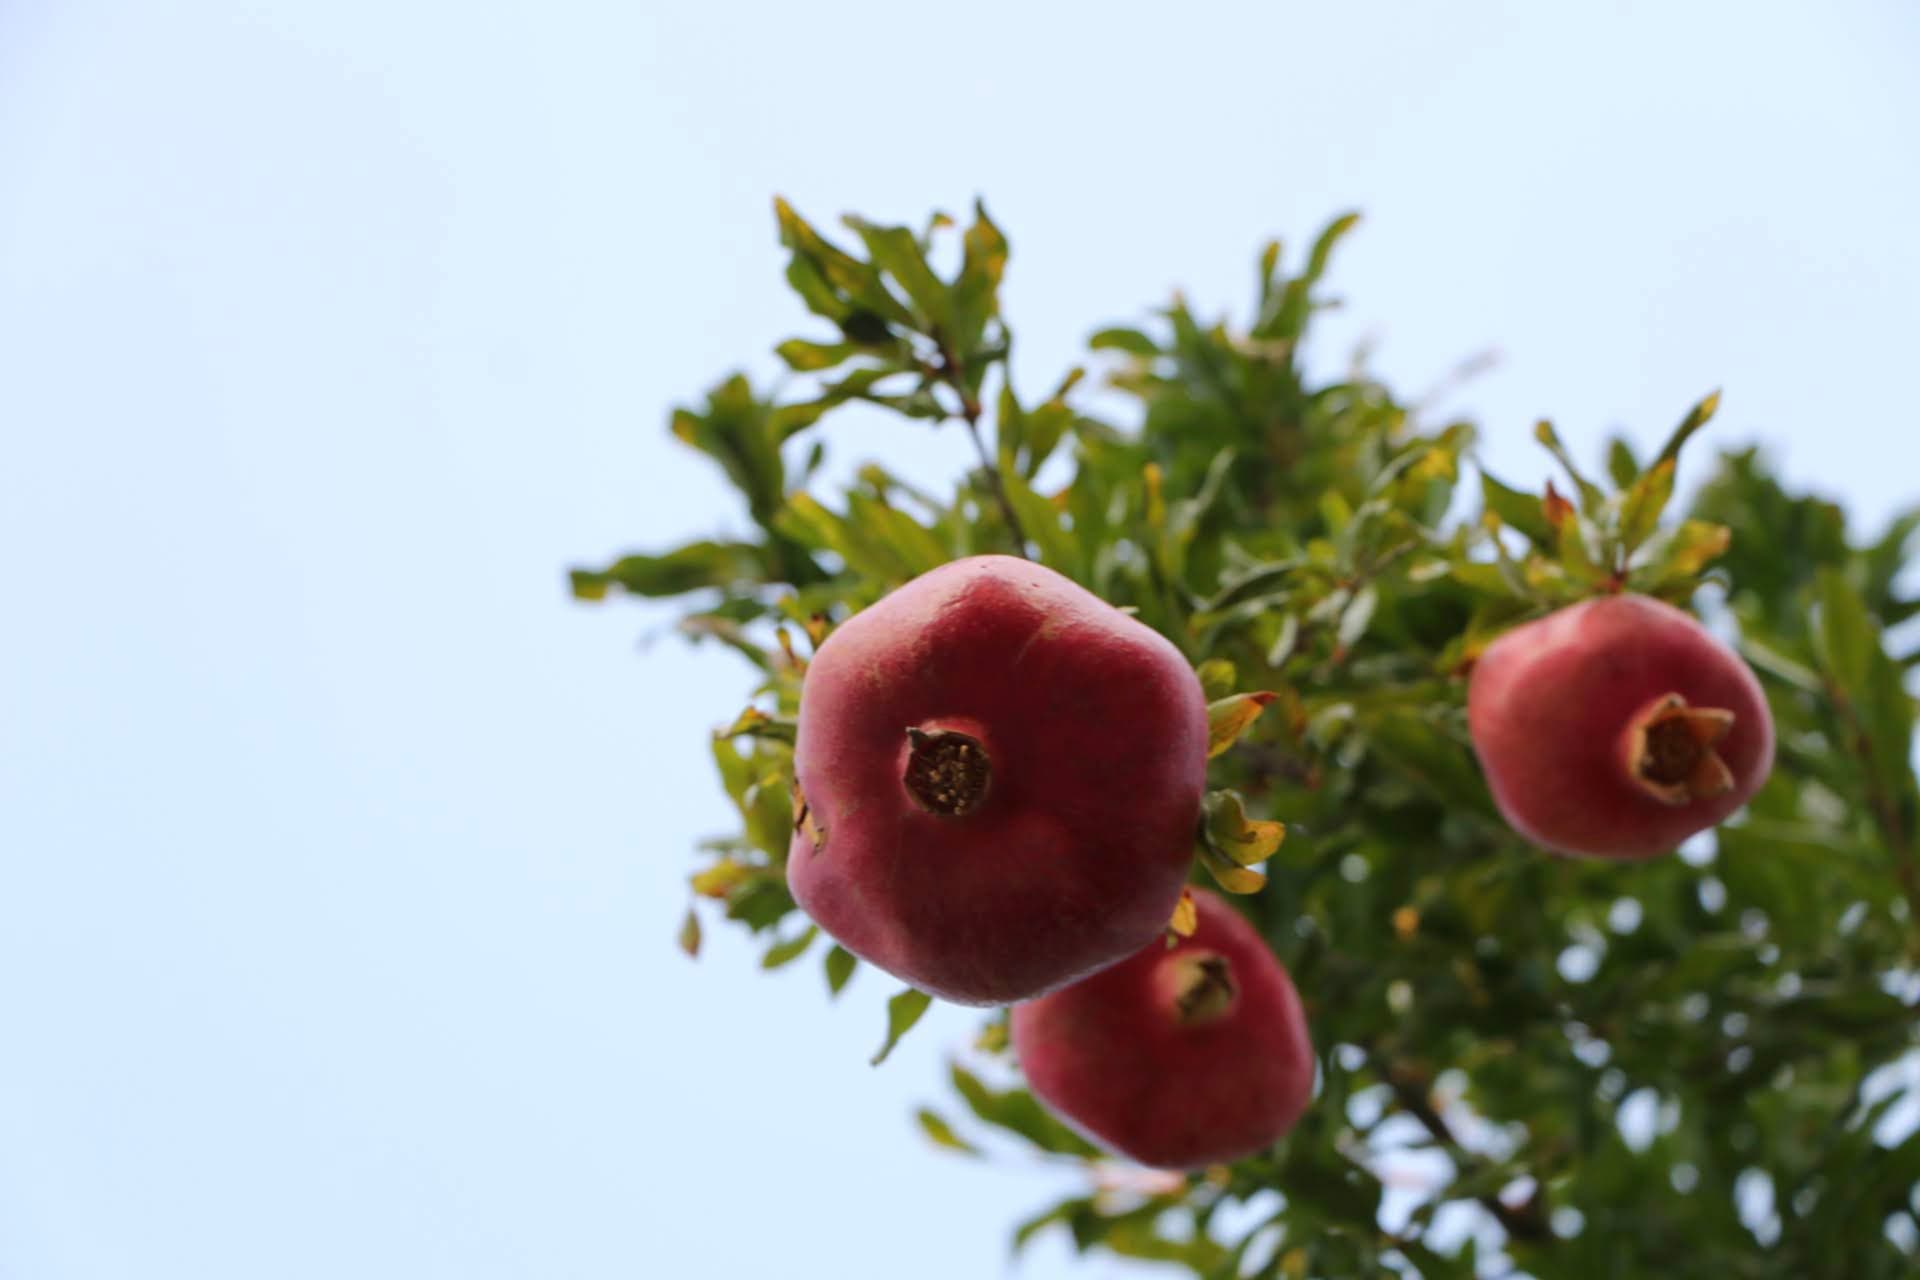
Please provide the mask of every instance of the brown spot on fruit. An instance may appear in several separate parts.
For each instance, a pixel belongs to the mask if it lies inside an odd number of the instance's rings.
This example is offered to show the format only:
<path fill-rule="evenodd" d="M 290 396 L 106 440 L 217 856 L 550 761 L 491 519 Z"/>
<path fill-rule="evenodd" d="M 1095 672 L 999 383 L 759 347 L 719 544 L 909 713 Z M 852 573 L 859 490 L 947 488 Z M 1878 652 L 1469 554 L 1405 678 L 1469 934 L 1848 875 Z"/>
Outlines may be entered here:
<path fill-rule="evenodd" d="M 808 840 L 812 852 L 818 853 L 824 846 L 827 836 L 826 828 L 818 822 L 809 805 L 796 778 L 791 788 L 792 814 L 796 831 Z"/>

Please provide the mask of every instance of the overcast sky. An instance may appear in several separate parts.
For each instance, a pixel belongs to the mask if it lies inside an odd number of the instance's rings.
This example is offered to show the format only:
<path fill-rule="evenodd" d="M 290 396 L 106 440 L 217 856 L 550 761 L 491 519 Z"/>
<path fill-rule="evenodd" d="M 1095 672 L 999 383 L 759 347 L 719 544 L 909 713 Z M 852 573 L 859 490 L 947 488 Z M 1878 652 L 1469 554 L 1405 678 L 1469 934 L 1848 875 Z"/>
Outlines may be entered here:
<path fill-rule="evenodd" d="M 751 685 L 725 655 L 635 643 L 662 615 L 568 603 L 564 567 L 741 523 L 717 476 L 664 432 L 666 410 L 805 324 L 784 293 L 768 200 L 778 190 L 823 222 L 844 209 L 905 221 L 985 195 L 1015 244 L 1007 295 L 1023 388 L 1050 385 L 1092 328 L 1134 316 L 1181 286 L 1204 311 L 1244 308 L 1264 235 L 1301 243 L 1336 211 L 1366 211 L 1333 276 L 1348 301 L 1315 358 L 1374 340 L 1377 367 L 1410 396 L 1489 346 L 1503 363 L 1455 398 L 1516 482 L 1545 476 L 1525 428 L 1545 413 L 1590 457 L 1609 428 L 1654 441 L 1706 390 L 1726 388 L 1716 439 L 1765 441 L 1790 471 L 1876 520 L 1917 495 L 1912 394 L 1920 289 L 1920 9 L 1904 3 L 1127 5 L 226 3 L 0 0 L 0 1030 L 0 1280 L 474 1280 L 775 1275 L 975 1280 L 1003 1269 L 1008 1226 L 1073 1178 L 935 1155 L 909 1124 L 974 1018 L 938 1010 L 881 1070 L 867 1068 L 891 984 L 866 975 L 830 1006 L 813 963 L 767 978 L 742 940 L 715 928 L 697 965 L 672 948 L 693 842 L 728 825 L 703 743 Z M 835 451 L 937 476 L 962 463 L 960 440 L 868 419 L 827 428 Z M 1052 1243 L 1027 1271 L 1055 1275 L 1066 1249 Z"/>

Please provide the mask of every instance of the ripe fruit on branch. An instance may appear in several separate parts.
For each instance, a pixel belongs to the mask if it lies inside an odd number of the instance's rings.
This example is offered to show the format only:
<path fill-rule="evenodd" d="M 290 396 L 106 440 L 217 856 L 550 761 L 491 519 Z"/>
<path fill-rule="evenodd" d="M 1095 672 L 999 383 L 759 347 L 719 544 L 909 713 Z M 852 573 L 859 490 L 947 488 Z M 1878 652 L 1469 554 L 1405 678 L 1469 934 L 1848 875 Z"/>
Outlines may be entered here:
<path fill-rule="evenodd" d="M 796 901 L 846 948 L 925 991 L 962 1004 L 1002 1004 L 1030 998 L 1111 964 L 1159 936 L 1173 910 L 1192 857 L 1208 752 L 1207 707 L 1199 680 L 1177 649 L 1156 633 L 1052 570 L 1009 556 L 980 556 L 944 565 L 908 583 L 833 631 L 809 665 L 803 686 L 794 758 L 796 829 L 787 865 Z"/>
<path fill-rule="evenodd" d="M 1511 631 L 1493 643 L 1474 666 L 1467 698 L 1472 739 L 1498 808 L 1515 829 L 1542 845 L 1567 854 L 1639 859 L 1665 852 L 1692 834 L 1720 823 L 1764 783 L 1773 759 L 1773 726 L 1763 693 L 1748 667 L 1687 613 L 1649 597 L 1624 595 L 1585 601 Z"/>
<path fill-rule="evenodd" d="M 1251 925 L 1220 897 L 1196 888 L 1197 929 L 1171 949 L 1158 939 L 1119 965 L 1013 1011 L 1011 1033 L 1018 1059 L 1034 1095 L 1089 1138 L 1146 1166 L 1192 1169 L 1242 1158 L 1270 1146 L 1290 1129 L 1310 1101 L 1316 1063 L 1299 999 L 1287 972 Z"/>

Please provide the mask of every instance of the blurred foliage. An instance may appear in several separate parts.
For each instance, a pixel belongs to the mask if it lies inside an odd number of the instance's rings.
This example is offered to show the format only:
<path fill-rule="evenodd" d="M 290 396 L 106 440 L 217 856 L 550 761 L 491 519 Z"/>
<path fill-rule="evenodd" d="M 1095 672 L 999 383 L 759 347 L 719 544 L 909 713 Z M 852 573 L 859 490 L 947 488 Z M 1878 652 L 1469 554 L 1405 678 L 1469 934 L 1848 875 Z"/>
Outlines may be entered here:
<path fill-rule="evenodd" d="M 1652 459 L 1615 440 L 1590 477 L 1544 421 L 1534 434 L 1565 471 L 1565 491 L 1519 492 L 1476 465 L 1471 424 L 1427 419 L 1362 370 L 1319 382 L 1301 358 L 1333 251 L 1356 218 L 1335 220 L 1290 270 L 1277 243 L 1260 253 L 1250 321 L 1204 321 L 1178 298 L 1137 326 L 1100 329 L 1088 345 L 1136 412 L 1126 428 L 1088 412 L 1077 367 L 1038 400 L 1015 394 L 998 298 L 1009 242 L 981 207 L 963 230 L 943 215 L 918 230 L 848 218 L 839 244 L 778 202 L 788 281 L 819 323 L 775 349 L 807 390 L 776 402 L 737 374 L 671 417 L 673 435 L 717 463 L 742 494 L 751 532 L 574 571 L 577 597 L 672 597 L 687 636 L 732 647 L 759 671 L 752 704 L 709 744 L 739 825 L 704 845 L 693 893 L 764 940 L 769 969 L 815 953 L 837 995 L 857 962 L 806 924 L 785 888 L 791 742 L 806 658 L 831 626 L 929 567 L 981 551 L 1021 552 L 1069 576 L 1166 635 L 1194 661 L 1214 703 L 1214 792 L 1196 842 L 1196 874 L 1238 892 L 1303 992 L 1322 1069 L 1317 1101 L 1296 1131 L 1265 1156 L 1189 1177 L 1131 1172 L 1102 1157 L 1033 1102 L 1008 1059 L 1003 1015 L 993 1015 L 950 1080 L 958 1107 L 916 1116 L 927 1139 L 966 1157 L 1014 1146 L 1087 1169 L 1087 1194 L 1038 1212 L 1015 1236 L 1064 1230 L 1078 1248 L 1161 1262 L 1204 1277 L 1887 1277 L 1915 1275 L 1920 1147 L 1888 1068 L 1914 1051 L 1920 1006 L 1920 813 L 1907 676 L 1920 657 L 1888 642 L 1920 609 L 1902 573 L 1920 510 L 1863 541 L 1834 504 L 1785 489 L 1754 450 L 1723 453 L 1684 513 L 1669 512 L 1684 445 L 1715 411 L 1716 396 L 1692 409 Z M 1676 856 L 1630 866 L 1570 861 L 1531 848 L 1498 820 L 1464 733 L 1464 675 L 1494 635 L 1562 603 L 1627 589 L 1701 608 L 1761 673 L 1778 722 L 1779 767 L 1745 813 Z M 935 495 L 868 464 L 838 493 L 810 492 L 833 411 L 855 402 L 970 435 L 979 464 Z M 884 1055 L 927 1004 L 905 991 L 890 1001 Z M 679 943 L 697 952 L 702 925 L 689 913 Z"/>

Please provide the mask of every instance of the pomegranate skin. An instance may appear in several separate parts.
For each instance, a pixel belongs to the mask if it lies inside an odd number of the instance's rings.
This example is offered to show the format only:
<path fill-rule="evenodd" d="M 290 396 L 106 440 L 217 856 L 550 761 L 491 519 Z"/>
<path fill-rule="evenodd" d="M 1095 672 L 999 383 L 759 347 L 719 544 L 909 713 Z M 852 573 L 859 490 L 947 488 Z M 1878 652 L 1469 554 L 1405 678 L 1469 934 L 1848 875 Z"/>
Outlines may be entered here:
<path fill-rule="evenodd" d="M 1089 1140 L 1143 1165 L 1184 1171 L 1240 1159 L 1270 1147 L 1294 1125 L 1310 1101 L 1316 1064 L 1300 1000 L 1287 972 L 1248 922 L 1216 895 L 1197 888 L 1198 929 L 1171 949 L 1157 939 L 1126 961 L 1039 1000 L 1015 1007 L 1011 1021 L 1011 1040 L 1033 1095 Z M 1176 993 L 1183 966 L 1210 953 L 1223 959 L 1233 992 L 1226 1007 L 1184 1020 Z"/>
<path fill-rule="evenodd" d="M 904 585 L 834 630 L 811 661 L 803 686 L 795 754 L 797 824 L 787 866 L 790 889 L 804 910 L 848 950 L 924 991 L 961 1004 L 996 1005 L 1031 998 L 1123 959 L 1165 929 L 1190 864 L 1207 769 L 1207 707 L 1198 678 L 1169 641 L 1050 569 L 1008 556 L 980 556 L 944 565 Z M 969 792 L 960 813 L 935 812 L 943 775 L 920 775 L 912 792 L 917 744 L 943 738 L 972 744 L 991 764 L 983 794 Z"/>
<path fill-rule="evenodd" d="M 1467 693 L 1471 738 L 1497 805 L 1511 826 L 1534 842 L 1563 854 L 1639 860 L 1665 853 L 1689 836 L 1722 822 L 1758 790 L 1772 768 L 1774 730 L 1763 692 L 1748 667 L 1686 612 L 1652 598 L 1625 594 L 1586 601 L 1515 629 L 1496 640 L 1475 664 Z M 1725 765 L 1726 790 L 1675 800 L 1663 797 L 1630 767 L 1622 739 L 1648 707 L 1675 693 L 1691 708 L 1719 708 L 1733 717 L 1712 749 Z"/>

